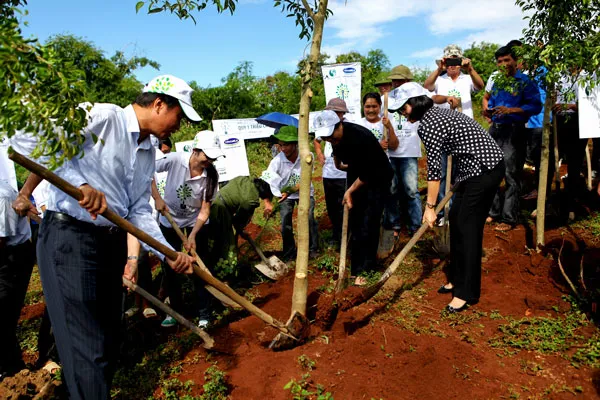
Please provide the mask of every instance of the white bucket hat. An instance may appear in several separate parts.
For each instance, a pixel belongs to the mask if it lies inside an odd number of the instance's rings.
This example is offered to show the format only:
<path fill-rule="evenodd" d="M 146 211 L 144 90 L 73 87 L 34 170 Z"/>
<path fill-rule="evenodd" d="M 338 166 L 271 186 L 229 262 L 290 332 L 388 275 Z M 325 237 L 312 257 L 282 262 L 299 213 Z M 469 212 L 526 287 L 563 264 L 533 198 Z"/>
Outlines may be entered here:
<path fill-rule="evenodd" d="M 193 90 L 185 81 L 172 75 L 162 75 L 152 79 L 143 89 L 143 92 L 156 93 L 160 93 L 168 95 L 177 99 L 186 117 L 192 121 L 197 122 L 202 120 L 196 111 L 192 108 L 191 94 Z"/>
<path fill-rule="evenodd" d="M 410 98 L 422 96 L 423 95 L 430 96 L 430 92 L 425 89 L 419 84 L 415 82 L 408 82 L 403 84 L 397 88 L 389 92 L 389 99 L 388 110 L 394 112 L 398 110 L 404 106 L 404 105 Z"/>
<path fill-rule="evenodd" d="M 329 137 L 333 133 L 335 125 L 340 122 L 340 119 L 334 110 L 325 110 L 315 117 L 313 124 L 313 130 L 316 137 Z"/>
<path fill-rule="evenodd" d="M 204 152 L 208 158 L 212 159 L 216 159 L 222 156 L 225 156 L 220 147 L 220 146 L 217 134 L 212 131 L 206 130 L 197 133 L 194 138 L 192 148 L 194 149 L 198 149 Z"/>

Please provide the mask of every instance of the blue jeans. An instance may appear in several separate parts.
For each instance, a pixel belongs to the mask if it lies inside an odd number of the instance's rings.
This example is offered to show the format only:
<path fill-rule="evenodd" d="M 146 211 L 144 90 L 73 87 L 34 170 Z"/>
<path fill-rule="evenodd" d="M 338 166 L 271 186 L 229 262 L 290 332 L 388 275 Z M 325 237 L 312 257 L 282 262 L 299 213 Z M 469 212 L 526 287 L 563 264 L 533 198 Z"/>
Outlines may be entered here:
<path fill-rule="evenodd" d="M 294 207 L 299 201 L 299 199 L 287 199 L 281 202 L 280 201 L 281 230 L 283 242 L 283 254 L 282 256 L 284 260 L 293 260 L 296 256 L 296 247 L 293 230 L 293 213 Z M 309 218 L 309 229 L 310 251 L 315 253 L 318 249 L 318 226 L 314 218 L 314 198 L 310 197 Z"/>
<path fill-rule="evenodd" d="M 386 203 L 384 215 L 384 227 L 387 229 L 400 229 L 400 212 L 401 208 L 407 210 L 409 231 L 412 233 L 418 230 L 422 222 L 422 208 L 420 196 L 418 190 L 418 158 L 400 157 L 391 157 L 390 162 L 394 172 L 391 189 L 391 195 Z"/>

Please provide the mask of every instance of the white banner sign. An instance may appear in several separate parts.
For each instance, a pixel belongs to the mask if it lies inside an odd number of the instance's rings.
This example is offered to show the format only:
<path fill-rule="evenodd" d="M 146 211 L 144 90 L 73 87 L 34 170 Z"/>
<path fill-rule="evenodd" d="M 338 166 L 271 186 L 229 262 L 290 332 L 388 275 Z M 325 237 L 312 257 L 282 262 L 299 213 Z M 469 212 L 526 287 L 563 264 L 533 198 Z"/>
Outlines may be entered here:
<path fill-rule="evenodd" d="M 353 122 L 358 122 L 361 118 L 361 63 L 347 63 L 341 64 L 326 65 L 322 66 L 322 70 L 326 99 L 327 102 L 334 98 L 340 98 L 345 101 L 349 111 L 346 115 L 346 119 Z"/>
<path fill-rule="evenodd" d="M 250 175 L 244 139 L 236 135 L 228 134 L 230 135 L 220 135 L 219 138 L 221 149 L 226 157 L 220 157 L 214 164 L 219 174 L 219 182 L 228 181 L 239 176 L 248 176 Z M 188 141 L 175 143 L 175 148 L 177 152 L 192 152 L 192 148 L 193 140 Z"/>
<path fill-rule="evenodd" d="M 600 86 L 597 86 L 592 90 L 588 92 L 586 89 L 580 86 L 578 89 L 578 106 L 579 128 L 579 137 L 583 139 L 590 138 L 596 138 L 600 137 Z"/>
<path fill-rule="evenodd" d="M 18 190 L 15 169 L 13 161 L 8 158 L 8 140 L 4 137 L 0 137 L 0 180 L 8 181 L 15 190 Z"/>
<path fill-rule="evenodd" d="M 266 126 L 257 122 L 252 118 L 246 118 L 242 119 L 216 120 L 212 120 L 213 127 L 213 131 L 219 135 L 233 135 L 237 138 L 246 140 L 251 139 L 268 138 L 274 133 L 274 129 Z"/>

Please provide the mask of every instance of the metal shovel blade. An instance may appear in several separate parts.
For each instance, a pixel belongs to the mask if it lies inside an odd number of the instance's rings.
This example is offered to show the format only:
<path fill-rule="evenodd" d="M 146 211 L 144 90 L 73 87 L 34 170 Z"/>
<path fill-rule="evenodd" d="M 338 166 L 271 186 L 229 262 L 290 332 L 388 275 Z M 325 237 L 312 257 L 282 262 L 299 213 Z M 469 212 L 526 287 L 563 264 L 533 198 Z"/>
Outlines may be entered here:
<path fill-rule="evenodd" d="M 296 311 L 292 317 L 287 321 L 286 327 L 288 330 L 289 334 L 281 332 L 276 336 L 270 344 L 269 348 L 275 351 L 290 349 L 302 343 L 308 336 L 310 332 L 310 323 L 305 316 Z"/>
<path fill-rule="evenodd" d="M 282 261 L 277 257 L 273 255 L 267 260 L 268 264 L 263 262 L 255 265 L 255 268 L 260 272 L 269 278 L 273 280 L 277 280 L 288 272 L 288 266 Z"/>

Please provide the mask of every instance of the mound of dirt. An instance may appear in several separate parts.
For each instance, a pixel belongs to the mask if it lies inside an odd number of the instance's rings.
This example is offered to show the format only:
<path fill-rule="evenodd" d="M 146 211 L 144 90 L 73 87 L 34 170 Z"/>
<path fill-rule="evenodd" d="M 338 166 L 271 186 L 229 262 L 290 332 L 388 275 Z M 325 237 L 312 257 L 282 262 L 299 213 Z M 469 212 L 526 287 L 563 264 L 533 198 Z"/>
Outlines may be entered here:
<path fill-rule="evenodd" d="M 36 398 L 37 399 L 47 399 L 51 398 L 54 392 L 54 384 L 52 383 L 50 374 L 45 370 L 31 371 L 27 370 L 23 370 L 13 376 L 5 378 L 0 384 L 0 398 L 7 400 L 23 400 Z"/>

